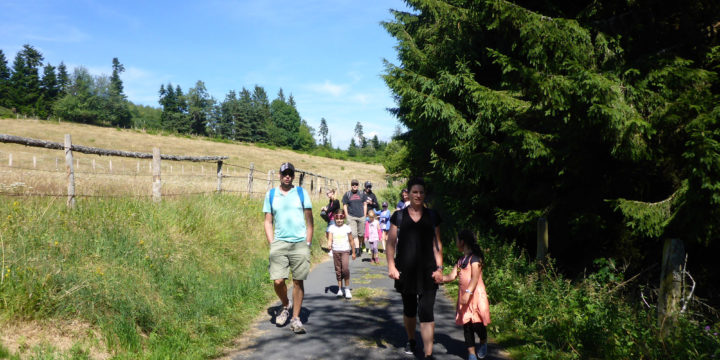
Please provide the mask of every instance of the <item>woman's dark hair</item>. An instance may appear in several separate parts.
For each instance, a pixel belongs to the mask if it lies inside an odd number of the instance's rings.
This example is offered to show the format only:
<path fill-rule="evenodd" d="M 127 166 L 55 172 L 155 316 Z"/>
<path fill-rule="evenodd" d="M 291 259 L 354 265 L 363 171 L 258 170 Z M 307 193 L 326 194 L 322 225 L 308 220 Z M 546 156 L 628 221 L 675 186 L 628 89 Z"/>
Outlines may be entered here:
<path fill-rule="evenodd" d="M 472 254 L 477 256 L 480 260 L 480 265 L 484 268 L 484 254 L 482 250 L 476 240 L 474 235 L 469 229 L 464 229 L 459 232 L 458 237 L 464 244 L 470 248 Z"/>
<path fill-rule="evenodd" d="M 407 187 L 406 187 L 408 191 L 411 190 L 412 186 L 419 185 L 424 187 L 422 188 L 426 188 L 426 185 L 424 179 L 420 177 L 414 177 L 408 180 Z"/>

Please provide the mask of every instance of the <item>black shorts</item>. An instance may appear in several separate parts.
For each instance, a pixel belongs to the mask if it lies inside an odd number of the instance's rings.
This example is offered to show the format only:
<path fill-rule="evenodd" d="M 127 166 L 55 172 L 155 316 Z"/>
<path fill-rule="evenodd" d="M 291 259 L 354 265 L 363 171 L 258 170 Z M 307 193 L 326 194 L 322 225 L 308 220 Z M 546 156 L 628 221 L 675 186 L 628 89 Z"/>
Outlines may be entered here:
<path fill-rule="evenodd" d="M 434 322 L 434 306 L 436 294 L 436 289 L 424 291 L 422 294 L 411 294 L 401 293 L 403 305 L 403 312 L 406 317 L 413 318 L 417 316 L 420 322 Z"/>

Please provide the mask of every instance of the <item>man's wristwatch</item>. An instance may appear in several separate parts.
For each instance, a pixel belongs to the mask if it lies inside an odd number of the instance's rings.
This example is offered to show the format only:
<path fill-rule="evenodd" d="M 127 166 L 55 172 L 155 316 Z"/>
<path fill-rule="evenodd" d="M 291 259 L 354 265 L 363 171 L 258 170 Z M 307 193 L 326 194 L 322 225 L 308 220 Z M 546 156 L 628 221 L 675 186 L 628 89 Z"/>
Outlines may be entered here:
<path fill-rule="evenodd" d="M 474 293 L 469 289 L 465 289 L 465 292 L 470 294 Z"/>

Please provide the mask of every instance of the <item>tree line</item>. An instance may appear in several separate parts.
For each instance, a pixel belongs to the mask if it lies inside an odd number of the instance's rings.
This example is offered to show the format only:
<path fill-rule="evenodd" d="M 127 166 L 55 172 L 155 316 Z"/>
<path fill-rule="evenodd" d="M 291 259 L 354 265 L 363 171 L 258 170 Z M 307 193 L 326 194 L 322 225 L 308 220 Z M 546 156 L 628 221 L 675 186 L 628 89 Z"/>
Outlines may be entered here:
<path fill-rule="evenodd" d="M 63 61 L 56 67 L 48 63 L 43 65 L 44 56 L 32 46 L 27 44 L 17 53 L 11 68 L 2 50 L 0 50 L 0 116 L 14 116 L 20 114 L 42 118 L 58 118 L 66 121 L 105 126 L 158 130 L 238 141 L 258 143 L 290 148 L 329 157 L 379 162 L 385 155 L 386 143 L 378 139 L 377 135 L 366 140 L 361 122 L 356 123 L 353 140 L 346 151 L 333 146 L 326 119 L 322 118 L 317 132 L 299 113 L 293 95 L 286 96 L 281 88 L 272 102 L 263 86 L 256 85 L 251 89 L 243 88 L 239 91 L 230 90 L 222 101 L 218 101 L 209 94 L 203 81 L 199 80 L 185 92 L 180 85 L 161 84 L 158 93 L 160 108 L 137 105 L 127 99 L 121 75 L 126 69 L 117 58 L 112 58 L 112 72 L 110 76 L 102 75 L 94 76 L 84 67 L 80 66 L 69 72 Z"/>

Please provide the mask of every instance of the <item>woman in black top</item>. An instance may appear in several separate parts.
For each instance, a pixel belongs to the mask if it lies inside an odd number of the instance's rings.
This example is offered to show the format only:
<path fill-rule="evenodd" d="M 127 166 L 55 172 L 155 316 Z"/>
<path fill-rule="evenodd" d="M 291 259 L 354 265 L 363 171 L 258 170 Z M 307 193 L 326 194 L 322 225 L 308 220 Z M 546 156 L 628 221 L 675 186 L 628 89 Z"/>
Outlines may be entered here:
<path fill-rule="evenodd" d="M 335 223 L 334 220 L 335 213 L 340 209 L 340 205 L 339 201 L 335 197 L 335 189 L 329 189 L 326 194 L 329 199 L 329 204 L 321 208 L 321 212 L 323 211 L 326 213 L 328 225 L 326 229 L 326 241 L 329 241 L 329 237 L 328 232 L 329 227 Z M 330 246 L 328 243 L 328 248 Z"/>
<path fill-rule="evenodd" d="M 410 179 L 408 184 L 410 203 L 405 209 L 396 211 L 390 219 L 391 225 L 389 233 L 386 252 L 389 277 L 395 279 L 395 288 L 401 293 L 403 302 L 404 324 L 408 337 L 405 352 L 411 355 L 416 344 L 415 338 L 416 316 L 420 318 L 420 327 L 425 357 L 431 357 L 434 334 L 434 322 L 433 309 L 438 283 L 442 282 L 442 245 L 438 226 L 441 221 L 438 215 L 431 210 L 424 207 L 425 193 L 425 184 L 421 178 Z"/>

